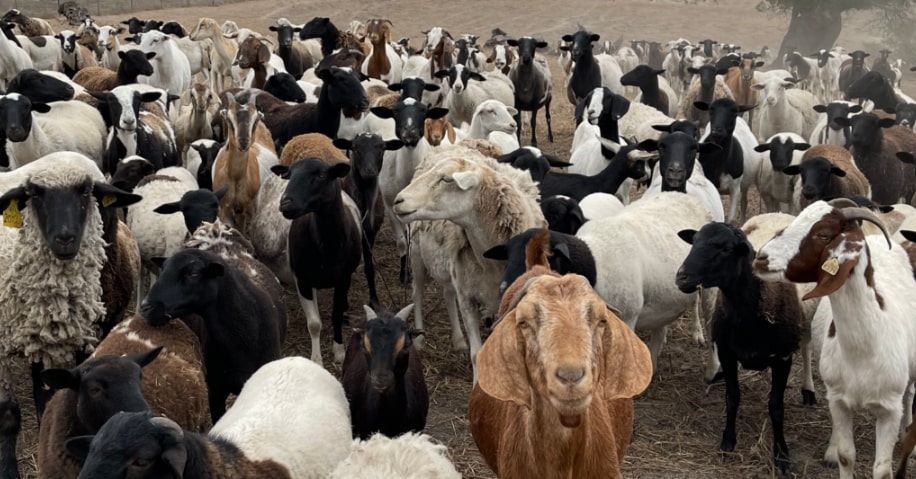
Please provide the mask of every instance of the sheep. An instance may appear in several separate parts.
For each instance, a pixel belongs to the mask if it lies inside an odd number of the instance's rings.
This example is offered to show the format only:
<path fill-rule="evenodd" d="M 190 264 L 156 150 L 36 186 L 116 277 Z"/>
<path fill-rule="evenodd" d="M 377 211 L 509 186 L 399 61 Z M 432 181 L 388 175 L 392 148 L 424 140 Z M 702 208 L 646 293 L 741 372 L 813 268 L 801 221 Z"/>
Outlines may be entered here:
<path fill-rule="evenodd" d="M 350 164 L 343 162 L 331 164 L 321 158 L 309 157 L 287 166 L 278 164 L 272 170 L 283 178 L 290 180 L 279 202 L 280 212 L 293 223 L 289 226 L 289 261 L 302 307 L 306 315 L 312 343 L 312 360 L 321 365 L 320 337 L 321 321 L 317 306 L 317 288 L 334 288 L 332 317 L 334 358 L 337 363 L 343 362 L 342 323 L 352 274 L 360 262 L 362 242 L 358 208 L 341 189 L 338 179 L 349 174 Z"/>
<path fill-rule="evenodd" d="M 531 146 L 537 147 L 536 124 L 537 112 L 540 107 L 544 105 L 548 132 L 548 141 L 554 142 L 551 123 L 550 106 L 552 99 L 552 77 L 545 61 L 535 57 L 536 48 L 544 48 L 548 46 L 547 42 L 528 36 L 517 39 L 508 39 L 506 44 L 518 48 L 520 61 L 511 66 L 508 75 L 515 88 L 515 106 L 517 110 L 516 121 L 518 125 L 517 136 L 520 142 L 521 128 L 520 111 L 531 111 Z"/>
<path fill-rule="evenodd" d="M 72 77 L 75 73 L 83 68 L 90 66 L 100 66 L 94 54 L 87 48 L 83 45 L 77 43 L 77 34 L 70 30 L 63 30 L 54 37 L 60 41 L 62 49 L 62 61 L 63 71 L 68 77 Z"/>
<path fill-rule="evenodd" d="M 697 101 L 709 103 L 719 99 L 734 99 L 733 93 L 719 76 L 727 74 L 727 69 L 717 69 L 712 65 L 706 64 L 698 68 L 689 67 L 687 71 L 698 76 L 699 81 L 693 84 L 683 96 L 678 111 L 677 118 L 685 118 L 692 121 L 699 121 L 701 127 L 705 128 L 709 121 L 709 115 L 695 107 Z"/>
<path fill-rule="evenodd" d="M 203 139 L 213 139 L 213 132 L 211 124 L 212 118 L 210 108 L 216 99 L 212 90 L 206 84 L 196 83 L 189 89 L 190 104 L 182 107 L 175 124 L 176 144 L 179 154 L 185 158 L 191 143 Z"/>
<path fill-rule="evenodd" d="M 916 151 L 916 132 L 895 124 L 895 120 L 891 118 L 880 118 L 872 113 L 862 113 L 851 118 L 837 118 L 836 121 L 840 126 L 852 128 L 848 141 L 855 163 L 868 180 L 872 188 L 872 199 L 880 204 L 905 203 L 916 193 L 916 184 L 909 180 L 916 175 L 916 168 L 912 165 L 902 163 L 894 156 L 901 151 Z"/>
<path fill-rule="evenodd" d="M 586 278 L 593 287 L 595 283 L 597 273 L 593 255 L 587 245 L 581 240 L 573 235 L 549 230 L 548 258 L 549 268 L 560 274 L 578 274 Z M 508 242 L 492 247 L 483 254 L 485 258 L 507 262 L 504 276 L 499 288 L 500 295 L 503 296 L 508 288 L 531 267 L 527 264 L 528 248 L 545 248 L 543 235 L 545 230 L 541 228 L 532 228 L 510 238 Z"/>
<path fill-rule="evenodd" d="M 680 229 L 695 229 L 709 222 L 712 217 L 708 207 L 700 199 L 674 191 L 663 191 L 643 198 L 612 217 L 586 222 L 575 236 L 585 242 L 593 253 L 598 271 L 596 289 L 607 302 L 620 309 L 622 319 L 633 329 L 652 332 L 649 347 L 655 365 L 663 343 L 667 326 L 695 303 L 695 295 L 685 295 L 676 289 L 671 279 L 676 273 L 676 263 L 686 257 L 688 248 L 674 236 Z M 619 277 L 632 277 L 634 271 L 646 273 L 626 284 L 620 283 Z M 671 142 L 685 134 L 675 132 L 662 141 Z M 664 172 L 662 176 L 674 179 L 676 172 Z M 687 181 L 683 171 L 679 174 L 683 185 Z"/>
<path fill-rule="evenodd" d="M 564 195 L 578 201 L 590 194 L 600 192 L 612 194 L 619 193 L 626 180 L 644 181 L 649 179 L 648 168 L 645 154 L 641 154 L 636 145 L 621 146 L 603 138 L 599 140 L 603 146 L 611 150 L 613 155 L 599 174 L 589 176 L 572 173 L 547 173 L 538 186 L 543 196 Z"/>
<path fill-rule="evenodd" d="M 97 102 L 97 108 L 106 123 L 112 126 L 107 138 L 107 146 L 103 162 L 103 170 L 111 174 L 116 174 L 119 164 L 129 156 L 140 155 L 151 163 L 156 170 L 166 167 L 177 165 L 179 159 L 173 127 L 158 103 L 141 109 L 141 103 L 163 101 L 161 91 L 144 91 L 132 85 L 121 85 L 108 92 L 90 92 Z"/>
<path fill-rule="evenodd" d="M 308 92 L 298 83 L 292 75 L 286 72 L 277 72 L 268 77 L 263 87 L 264 91 L 274 96 L 283 101 L 295 103 L 313 103 L 317 102 L 317 95 L 314 95 L 314 89 Z"/>
<path fill-rule="evenodd" d="M 602 170 L 604 166 L 602 159 L 608 159 L 613 156 L 612 152 L 601 147 L 597 140 L 595 133 L 606 139 L 620 143 L 619 120 L 628 113 L 632 103 L 621 95 L 615 94 L 605 87 L 600 87 L 591 92 L 576 106 L 576 116 L 577 126 L 570 151 L 572 155 L 570 159 L 573 164 L 569 172 L 584 174 L 594 174 Z M 601 156 L 597 155 L 600 149 Z"/>
<path fill-rule="evenodd" d="M 501 477 L 621 477 L 620 468 L 632 431 L 633 397 L 643 391 L 651 379 L 652 371 L 647 348 L 604 302 L 581 276 L 569 275 L 558 277 L 545 274 L 532 279 L 514 299 L 515 304 L 495 327 L 480 353 L 480 379 L 471 392 L 469 415 L 472 435 L 488 466 Z"/>
<path fill-rule="evenodd" d="M 871 100 L 874 104 L 875 109 L 893 112 L 895 108 L 903 99 L 898 96 L 890 81 L 880 73 L 875 71 L 870 71 L 865 74 L 847 87 L 845 91 L 848 98 L 858 98 L 862 100 Z"/>
<path fill-rule="evenodd" d="M 421 432 L 425 427 L 429 401 L 420 354 L 412 344 L 412 339 L 417 333 L 407 327 L 407 319 L 413 308 L 412 303 L 393 315 L 364 305 L 366 316 L 365 326 L 352 334 L 348 343 L 342 370 L 342 381 L 350 407 L 353 435 L 364 440 L 377 432 L 389 437 L 395 437 L 408 432 Z"/>
<path fill-rule="evenodd" d="M 68 450 L 77 457 L 86 458 L 81 478 L 108 477 L 105 472 L 113 469 L 124 470 L 142 450 L 160 451 L 150 462 L 150 466 L 186 478 L 225 477 L 317 478 L 326 476 L 350 452 L 349 420 L 346 399 L 339 382 L 327 371 L 303 358 L 289 357 L 265 364 L 249 379 L 232 408 L 206 435 L 183 431 L 180 426 L 170 419 L 154 417 L 148 412 L 115 414 L 95 436 L 79 436 L 68 441 Z"/>
<path fill-rule="evenodd" d="M 829 144 L 841 146 L 845 146 L 850 132 L 848 127 L 840 126 L 836 121 L 837 118 L 847 118 L 853 114 L 857 114 L 863 111 L 862 106 L 844 101 L 833 101 L 826 105 L 819 104 L 812 107 L 816 112 L 821 113 L 818 122 L 813 129 L 809 141 L 810 144 Z"/>
<path fill-rule="evenodd" d="M 647 65 L 638 65 L 637 67 L 629 71 L 621 77 L 621 85 L 639 87 L 640 92 L 634 100 L 651 106 L 666 115 L 673 117 L 677 115 L 678 105 L 677 96 L 666 80 L 661 76 L 665 71 L 653 69 Z"/>
<path fill-rule="evenodd" d="M 761 153 L 769 152 L 768 157 L 769 168 L 760 168 L 755 182 L 759 193 L 767 211 L 771 212 L 783 210 L 784 212 L 788 211 L 788 206 L 793 204 L 793 195 L 798 179 L 789 174 L 783 174 L 786 167 L 799 165 L 802 161 L 803 152 L 812 147 L 800 135 L 793 133 L 780 133 L 768 138 L 766 142 L 755 147 L 754 151 Z M 766 160 L 762 160 L 761 164 L 767 164 Z M 785 209 L 781 205 L 786 205 Z"/>
<path fill-rule="evenodd" d="M 147 53 L 157 53 L 152 59 L 155 64 L 154 73 L 147 78 L 141 79 L 141 82 L 178 94 L 188 89 L 191 85 L 191 67 L 188 58 L 176 45 L 177 40 L 159 31 L 151 31 L 144 34 L 139 45 L 139 49 Z"/>
<path fill-rule="evenodd" d="M 215 91 L 224 91 L 226 78 L 232 78 L 232 64 L 238 49 L 238 44 L 225 37 L 216 21 L 211 18 L 200 18 L 197 24 L 189 34 L 189 38 L 194 41 L 203 41 L 207 39 L 211 40 L 216 54 L 211 62 L 209 81 L 211 88 Z"/>
<path fill-rule="evenodd" d="M 864 59 L 871 55 L 861 50 L 857 50 L 850 53 L 848 57 L 841 63 L 838 75 L 838 85 L 839 91 L 843 93 L 848 100 L 854 98 L 847 95 L 847 88 L 866 73 L 870 70 L 865 64 Z"/>
<path fill-rule="evenodd" d="M 193 234 L 205 223 L 216 224 L 218 216 L 219 201 L 228 189 L 226 186 L 215 192 L 202 188 L 185 192 L 178 201 L 160 204 L 153 211 L 160 214 L 168 214 L 181 213 L 188 233 Z"/>
<path fill-rule="evenodd" d="M 279 306 L 279 298 L 272 298 L 268 290 L 254 282 L 249 273 L 231 262 L 212 252 L 192 248 L 181 250 L 160 264 L 162 270 L 159 277 L 141 303 L 140 313 L 147 322 L 154 326 L 165 324 L 171 319 L 194 314 L 201 316 L 202 342 L 205 353 L 209 402 L 211 416 L 216 422 L 226 411 L 225 401 L 230 393 L 238 394 L 243 384 L 260 366 L 279 357 L 286 321 L 285 313 Z M 185 281 L 186 276 L 195 281 Z"/>
<path fill-rule="evenodd" d="M 149 327 L 140 317 L 134 316 L 119 324 L 98 346 L 90 359 L 73 369 L 45 369 L 41 374 L 43 381 L 56 391 L 48 405 L 39 430 L 38 473 L 41 478 L 71 478 L 78 475 L 81 465 L 66 454 L 66 438 L 84 434 L 95 434 L 116 411 L 153 411 L 171 418 L 189 430 L 202 432 L 210 428 L 210 416 L 206 401 L 206 393 L 201 346 L 196 336 L 187 326 L 180 322 L 157 328 Z"/>
<path fill-rule="evenodd" d="M 410 479 L 460 479 L 461 475 L 455 470 L 455 466 L 446 457 L 446 447 L 433 442 L 430 436 L 417 433 L 408 433 L 396 438 L 389 438 L 381 434 L 376 434 L 367 440 L 354 440 L 351 451 L 347 457 L 337 465 L 331 473 L 328 479 L 346 479 L 356 477 L 368 479 L 384 479 L 395 477 Z"/>
<path fill-rule="evenodd" d="M 457 295 L 457 303 L 466 327 L 470 345 L 470 358 L 473 367 L 480 344 L 479 317 L 495 313 L 498 302 L 498 286 L 501 273 L 499 266 L 481 258 L 485 250 L 491 245 L 506 242 L 512 236 L 532 227 L 547 226 L 537 202 L 537 187 L 528 174 L 500 163 L 464 146 L 440 147 L 434 154 L 427 155 L 410 184 L 398 193 L 392 208 L 398 220 L 406 224 L 418 220 L 450 220 L 454 223 L 440 222 L 434 226 L 445 242 L 447 254 L 443 255 L 440 244 L 439 261 L 447 259 L 451 266 L 448 273 Z M 414 267 L 414 304 L 419 304 L 422 299 L 422 277 Z M 415 323 L 418 329 L 422 328 L 422 316 L 415 313 Z M 455 342 L 454 316 L 450 315 L 453 322 L 453 346 Z M 441 270 L 436 274 L 442 279 Z"/>
<path fill-rule="evenodd" d="M 0 367 L 2 408 L 16 418 L 3 432 L 0 462 L 4 471 L 16 471 L 15 447 L 19 424 L 19 407 L 12 390 L 11 361 L 14 356 L 25 356 L 33 364 L 32 377 L 37 416 L 43 413 L 48 394 L 44 391 L 38 374 L 43 366 L 60 367 L 75 363 L 82 354 L 88 354 L 97 343 L 101 331 L 106 331 L 114 325 L 103 322 L 109 319 L 119 320 L 121 312 L 113 309 L 127 304 L 112 302 L 110 285 L 119 281 L 132 284 L 125 264 L 120 271 L 105 271 L 107 265 L 117 261 L 113 256 L 122 245 L 114 209 L 139 201 L 138 197 L 109 186 L 96 165 L 82 154 L 59 151 L 4 175 L 4 194 L 0 196 L 7 236 L 0 251 L 7 268 L 3 271 L 4 283 L 0 294 L 10 307 L 3 309 L 3 340 L 0 344 L 5 361 Z"/>
<path fill-rule="evenodd" d="M 622 138 L 629 138 L 638 141 L 642 141 L 650 139 L 659 139 L 661 135 L 659 131 L 654 128 L 653 125 L 665 124 L 665 125 L 673 123 L 675 119 L 663 114 L 654 108 L 642 103 L 635 102 L 630 105 L 629 110 L 626 115 L 621 117 L 619 123 L 619 132 Z"/>
<path fill-rule="evenodd" d="M 193 141 L 189 146 L 185 161 L 186 167 L 196 178 L 199 187 L 212 190 L 212 167 L 216 157 L 223 144 L 212 140 L 205 140 Z"/>
<path fill-rule="evenodd" d="M 375 107 L 370 112 L 382 119 L 394 118 L 397 138 L 403 142 L 403 147 L 397 151 L 394 161 L 384 161 L 379 176 L 379 187 L 385 206 L 385 211 L 393 230 L 400 261 L 399 278 L 402 284 L 408 284 L 407 261 L 408 239 L 406 228 L 398 220 L 392 209 L 397 194 L 409 184 L 417 167 L 430 151 L 430 147 L 423 136 L 422 125 L 426 119 L 435 119 L 442 118 L 448 113 L 447 109 L 437 107 L 429 108 L 422 102 L 412 98 L 400 99 L 393 108 Z"/>
<path fill-rule="evenodd" d="M 802 181 L 795 183 L 792 205 L 794 214 L 799 212 L 815 201 L 819 200 L 860 195 L 868 199 L 871 195 L 871 188 L 868 180 L 856 165 L 851 154 L 843 148 L 833 145 L 816 145 L 803 154 L 801 164 L 788 166 L 782 170 L 785 175 L 800 175 Z"/>
<path fill-rule="evenodd" d="M 613 195 L 609 195 L 604 193 L 593 193 L 583 198 L 579 203 L 585 221 L 593 220 L 615 215 L 624 208 L 623 203 Z"/>
<path fill-rule="evenodd" d="M 19 10 L 14 8 L 10 10 L 0 18 L 1 22 L 11 22 L 18 26 L 23 35 L 27 37 L 35 37 L 55 34 L 50 24 L 45 19 L 30 17 L 24 14 Z"/>
<path fill-rule="evenodd" d="M 248 235 L 250 234 L 250 224 L 258 207 L 255 201 L 263 177 L 270 174 L 267 170 L 279 162 L 270 133 L 262 120 L 262 115 L 256 108 L 253 96 L 245 103 L 238 102 L 230 92 L 227 96 L 228 107 L 223 112 L 228 128 L 228 133 L 226 142 L 219 152 L 213 164 L 213 188 L 218 189 L 225 185 L 229 185 L 229 190 L 221 201 L 221 219 Z"/>
<path fill-rule="evenodd" d="M 371 42 L 371 50 L 362 64 L 361 72 L 371 78 L 378 78 L 388 83 L 397 83 L 401 81 L 402 75 L 402 63 L 400 57 L 389 43 L 391 21 L 387 19 L 372 18 L 368 21 L 366 38 Z"/>
<path fill-rule="evenodd" d="M 11 166 L 16 167 L 24 165 L 52 152 L 61 151 L 71 151 L 81 153 L 93 159 L 100 159 L 103 155 L 106 130 L 102 118 L 94 108 L 80 101 L 53 102 L 48 104 L 33 101 L 18 93 L 10 93 L 0 98 L 0 130 L 4 131 L 7 139 L 6 148 Z"/>
<path fill-rule="evenodd" d="M 819 70 L 819 76 L 821 83 L 821 92 L 824 99 L 829 101 L 839 97 L 839 92 L 838 77 L 841 61 L 840 55 L 831 51 L 824 49 L 820 49 L 817 53 L 811 56 L 817 58 L 817 66 Z"/>
<path fill-rule="evenodd" d="M 106 25 L 99 28 L 98 39 L 99 44 L 105 48 L 99 61 L 100 66 L 113 71 L 117 70 L 120 63 L 119 53 L 137 48 L 133 43 L 122 46 L 118 36 L 125 31 L 123 27 L 115 27 Z"/>
<path fill-rule="evenodd" d="M 477 139 L 486 140 L 498 146 L 504 151 L 514 151 L 520 147 L 516 136 L 511 134 L 517 132 L 517 122 L 512 117 L 518 118 L 519 113 L 515 108 L 507 106 L 498 100 L 491 100 L 482 101 L 476 108 L 470 125 L 463 133 L 463 139 Z"/>
<path fill-rule="evenodd" d="M 757 132 L 760 137 L 768 138 L 777 133 L 784 132 L 794 132 L 809 138 L 818 120 L 817 113 L 814 108 L 817 103 L 817 98 L 810 93 L 795 88 L 795 82 L 776 78 L 771 78 L 763 82 L 757 84 L 753 88 L 761 92 L 761 109 Z"/>
<path fill-rule="evenodd" d="M 709 127 L 701 139 L 716 144 L 720 148 L 699 154 L 698 161 L 702 166 L 703 172 L 707 179 L 722 192 L 727 191 L 729 195 L 729 206 L 727 220 L 731 221 L 746 214 L 747 206 L 747 191 L 756 178 L 761 165 L 760 157 L 752 149 L 758 145 L 756 139 L 745 121 L 738 117 L 741 113 L 751 110 L 755 106 L 739 105 L 730 99 L 718 99 L 709 104 L 697 101 L 694 106 L 699 110 L 709 112 Z"/>
<path fill-rule="evenodd" d="M 571 62 L 575 62 L 567 83 L 567 95 L 570 102 L 574 105 L 580 101 L 590 92 L 599 87 L 607 87 L 614 93 L 624 95 L 624 90 L 619 78 L 623 75 L 620 67 L 614 57 L 606 54 L 594 55 L 592 42 L 599 41 L 600 35 L 580 30 L 572 34 L 561 37 L 566 42 L 570 42 L 569 46 L 560 47 L 571 52 Z"/>
<path fill-rule="evenodd" d="M 39 70 L 51 70 L 58 71 L 62 70 L 62 46 L 52 34 L 32 37 L 22 36 L 17 36 L 20 45 L 27 53 L 31 60 L 32 67 Z"/>
<path fill-rule="evenodd" d="M 130 50 L 118 53 L 120 61 L 116 72 L 103 67 L 87 67 L 77 71 L 72 80 L 87 90 L 98 92 L 112 90 L 118 86 L 138 83 L 139 76 L 149 76 L 153 74 L 154 70 L 150 61 L 156 54 L 152 52 L 148 53 L 138 50 Z"/>
<path fill-rule="evenodd" d="M 819 364 L 821 376 L 826 386 L 833 428 L 825 459 L 830 465 L 839 462 L 842 477 L 853 477 L 855 450 L 852 438 L 853 411 L 864 408 L 876 414 L 875 464 L 872 471 L 876 477 L 890 477 L 892 470 L 892 452 L 899 430 L 910 423 L 916 350 L 910 313 L 916 305 L 916 280 L 906 254 L 900 246 L 891 241 L 883 224 L 870 210 L 857 207 L 852 201 L 841 199 L 830 203 L 818 201 L 806 208 L 788 227 L 759 250 L 753 264 L 754 273 L 763 280 L 799 283 L 817 282 L 817 286 L 802 299 L 828 297 L 832 313 L 832 325 L 823 341 Z M 859 225 L 860 220 L 870 221 L 880 227 L 884 236 L 865 235 Z M 889 355 L 897 359 L 890 361 L 876 359 Z"/>
<path fill-rule="evenodd" d="M 446 79 L 450 89 L 442 105 L 449 110 L 449 118 L 453 125 L 458 126 L 465 122 L 470 123 L 477 108 L 484 101 L 490 99 L 498 100 L 508 107 L 514 107 L 515 96 L 513 84 L 503 74 L 490 72 L 486 75 L 470 71 L 462 65 L 457 64 L 452 66 L 447 70 L 441 70 L 435 73 L 436 78 Z M 476 84 L 469 81 L 475 79 Z M 503 79 L 496 76 L 500 75 Z"/>
<path fill-rule="evenodd" d="M 153 263 L 154 258 L 171 256 L 183 248 L 183 244 L 188 232 L 182 218 L 155 214 L 154 210 L 164 203 L 179 201 L 185 193 L 197 189 L 196 181 L 190 173 L 182 168 L 175 168 L 172 176 L 163 170 L 145 178 L 132 189 L 133 193 L 140 195 L 143 199 L 128 209 L 125 222 L 136 237 L 141 259 L 141 275 L 137 287 L 137 306 L 150 288 L 150 275 L 157 269 Z M 113 182 L 116 186 L 123 187 L 126 185 Z M 146 161 L 139 158 L 141 162 Z"/>
<path fill-rule="evenodd" d="M 798 51 L 786 54 L 784 62 L 792 76 L 796 81 L 800 87 L 809 92 L 816 97 L 827 99 L 822 90 L 822 83 L 818 66 L 818 60 L 804 57 Z"/>
<path fill-rule="evenodd" d="M 577 200 L 564 195 L 552 195 L 541 200 L 541 209 L 550 230 L 572 235 L 577 231 L 586 220 Z"/>
<path fill-rule="evenodd" d="M 382 162 L 386 151 L 394 151 L 403 147 L 403 141 L 396 139 L 384 141 L 381 136 L 371 133 L 362 133 L 351 140 L 337 138 L 332 144 L 342 150 L 351 150 L 351 170 L 345 182 L 344 187 L 358 207 L 361 220 L 363 265 L 369 291 L 370 304 L 379 304 L 375 282 L 375 268 L 372 250 L 384 213 L 384 205 L 379 194 L 378 177 L 382 167 Z"/>
<path fill-rule="evenodd" d="M 802 309 L 794 284 L 765 283 L 755 276 L 751 269 L 755 251 L 742 230 L 729 224 L 713 222 L 704 226 L 698 231 L 691 229 L 679 231 L 677 236 L 693 246 L 677 272 L 676 285 L 684 293 L 693 293 L 699 287 L 720 289 L 711 325 L 711 333 L 725 377 L 727 418 L 720 449 L 729 452 L 734 451 L 736 444 L 735 424 L 740 400 L 738 377 L 738 364 L 747 369 L 762 370 L 770 368 L 772 375 L 768 406 L 773 430 L 773 451 L 775 464 L 780 476 L 788 474 L 790 468 L 789 453 L 783 432 L 784 394 L 792 363 L 792 354 L 799 349 L 803 318 Z"/>

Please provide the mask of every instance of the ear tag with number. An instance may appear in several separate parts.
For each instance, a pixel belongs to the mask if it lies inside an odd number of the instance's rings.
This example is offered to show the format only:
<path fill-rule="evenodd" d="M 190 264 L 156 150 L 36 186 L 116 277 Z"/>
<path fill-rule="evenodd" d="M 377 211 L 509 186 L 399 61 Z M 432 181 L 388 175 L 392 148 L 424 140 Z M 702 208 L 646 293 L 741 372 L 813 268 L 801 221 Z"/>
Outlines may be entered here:
<path fill-rule="evenodd" d="M 836 275 L 839 269 L 839 264 L 837 258 L 830 258 L 821 265 L 821 269 L 826 272 L 832 276 Z"/>
<path fill-rule="evenodd" d="M 117 199 L 115 195 L 108 194 L 110 195 L 104 195 L 102 201 L 102 205 L 103 207 L 107 207 L 115 203 Z"/>
<path fill-rule="evenodd" d="M 23 221 L 21 213 L 18 207 L 18 199 L 15 198 L 10 200 L 8 207 L 3 211 L 3 222 L 4 226 L 8 227 L 21 228 L 23 225 Z"/>

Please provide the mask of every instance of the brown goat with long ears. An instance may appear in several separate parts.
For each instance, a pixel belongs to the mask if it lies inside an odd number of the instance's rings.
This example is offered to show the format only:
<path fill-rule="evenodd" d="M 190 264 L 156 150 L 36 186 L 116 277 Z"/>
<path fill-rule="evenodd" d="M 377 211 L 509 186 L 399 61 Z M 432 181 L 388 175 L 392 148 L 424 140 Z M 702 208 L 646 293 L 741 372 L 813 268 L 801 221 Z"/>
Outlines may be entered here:
<path fill-rule="evenodd" d="M 532 269 L 516 281 L 505 296 L 511 309 L 504 315 L 477 356 L 479 380 L 471 394 L 469 412 L 472 434 L 487 464 L 501 477 L 578 478 L 621 478 L 619 467 L 629 443 L 633 422 L 633 397 L 647 387 L 652 375 L 651 360 L 647 347 L 594 291 L 585 278 L 577 275 L 559 275 L 543 270 L 545 237 L 539 234 L 529 245 L 527 260 Z"/>

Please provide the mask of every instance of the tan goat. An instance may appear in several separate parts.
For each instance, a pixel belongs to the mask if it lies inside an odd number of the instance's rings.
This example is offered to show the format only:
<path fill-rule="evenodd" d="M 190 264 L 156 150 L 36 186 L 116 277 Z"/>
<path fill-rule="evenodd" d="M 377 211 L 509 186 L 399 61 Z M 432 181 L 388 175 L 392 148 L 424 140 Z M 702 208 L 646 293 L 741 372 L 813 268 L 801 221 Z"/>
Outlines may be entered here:
<path fill-rule="evenodd" d="M 621 478 L 619 467 L 629 443 L 633 424 L 633 396 L 647 388 L 652 375 L 651 359 L 647 347 L 617 316 L 595 292 L 584 277 L 572 274 L 560 276 L 532 264 L 529 257 L 530 274 L 520 277 L 509 291 L 517 291 L 516 296 L 502 305 L 511 308 L 499 322 L 477 356 L 478 382 L 471 394 L 469 412 L 472 434 L 487 463 L 500 477 L 577 478 Z"/>
<path fill-rule="evenodd" d="M 226 143 L 219 151 L 213 165 L 213 188 L 215 192 L 227 184 L 228 190 L 220 201 L 220 219 L 241 231 L 246 237 L 251 236 L 248 227 L 256 210 L 255 202 L 262 180 L 262 175 L 272 174 L 268 169 L 279 162 L 270 132 L 261 120 L 263 115 L 256 109 L 254 95 L 245 105 L 237 103 L 231 92 L 227 97 L 227 107 L 222 113 L 226 126 Z"/>

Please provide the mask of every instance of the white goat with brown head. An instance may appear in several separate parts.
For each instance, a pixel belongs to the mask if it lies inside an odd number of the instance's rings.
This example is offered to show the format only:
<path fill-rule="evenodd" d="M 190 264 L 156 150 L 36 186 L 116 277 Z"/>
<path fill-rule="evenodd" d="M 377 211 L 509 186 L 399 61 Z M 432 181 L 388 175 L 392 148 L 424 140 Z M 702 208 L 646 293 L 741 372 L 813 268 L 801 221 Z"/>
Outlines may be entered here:
<path fill-rule="evenodd" d="M 501 477 L 582 478 L 620 478 L 620 466 L 629 444 L 633 421 L 633 397 L 647 387 L 652 375 L 651 358 L 647 347 L 595 292 L 584 277 L 572 274 L 561 276 L 550 272 L 533 277 L 526 275 L 516 281 L 525 283 L 479 353 L 479 381 L 471 393 L 469 415 L 475 442 L 490 467 Z"/>

